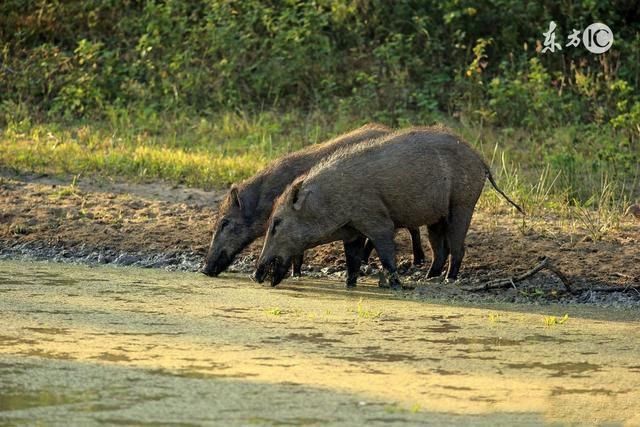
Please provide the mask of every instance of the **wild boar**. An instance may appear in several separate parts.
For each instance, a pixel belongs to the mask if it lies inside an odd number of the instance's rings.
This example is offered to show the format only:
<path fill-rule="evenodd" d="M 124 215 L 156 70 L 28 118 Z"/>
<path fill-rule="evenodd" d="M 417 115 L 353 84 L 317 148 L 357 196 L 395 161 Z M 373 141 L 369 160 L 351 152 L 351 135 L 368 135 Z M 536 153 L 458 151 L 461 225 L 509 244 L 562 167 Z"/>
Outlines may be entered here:
<path fill-rule="evenodd" d="M 307 172 L 322 159 L 339 149 L 376 138 L 390 133 L 391 129 L 379 124 L 368 124 L 348 133 L 344 134 L 322 144 L 314 145 L 288 155 L 276 161 L 253 177 L 238 185 L 233 185 L 220 206 L 211 242 L 202 272 L 210 276 L 216 276 L 227 268 L 233 261 L 237 254 L 259 237 L 265 234 L 269 217 L 276 199 L 295 178 Z M 425 259 L 421 247 L 419 230 L 410 230 L 414 241 L 414 262 L 419 263 Z M 302 251 L 293 258 L 294 274 L 300 274 Z"/>
<path fill-rule="evenodd" d="M 464 242 L 476 203 L 487 179 L 505 199 L 523 213 L 522 209 L 507 197 L 497 186 L 486 163 L 478 153 L 461 139 L 442 128 L 412 128 L 381 137 L 376 141 L 352 146 L 338 151 L 312 168 L 307 175 L 298 178 L 279 198 L 275 204 L 262 252 L 259 258 L 254 276 L 260 283 L 270 273 L 273 287 L 283 279 L 291 260 L 292 256 L 316 245 L 339 239 L 344 241 L 348 272 L 347 286 L 355 285 L 354 270 L 348 270 L 360 253 L 352 247 L 361 244 L 364 237 L 368 238 L 375 247 L 391 287 L 398 288 L 401 284 L 396 270 L 394 236 L 397 227 L 415 228 L 427 225 L 430 245 L 434 256 L 427 277 L 440 276 L 446 261 L 450 257 L 447 275 L 448 280 L 456 280 L 465 251 Z"/>

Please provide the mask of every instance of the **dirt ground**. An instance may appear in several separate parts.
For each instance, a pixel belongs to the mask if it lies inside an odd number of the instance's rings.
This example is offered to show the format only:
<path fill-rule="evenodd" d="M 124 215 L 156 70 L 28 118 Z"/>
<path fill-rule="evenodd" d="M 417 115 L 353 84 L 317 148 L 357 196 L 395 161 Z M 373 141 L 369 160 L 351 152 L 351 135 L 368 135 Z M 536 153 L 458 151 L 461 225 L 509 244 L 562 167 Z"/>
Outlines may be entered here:
<path fill-rule="evenodd" d="M 155 267 L 171 267 L 177 264 L 180 269 L 195 270 L 201 265 L 210 241 L 217 205 L 224 193 L 220 191 L 209 192 L 164 184 L 134 184 L 82 179 L 76 184 L 46 177 L 11 177 L 5 174 L 0 180 L 0 255 L 8 259 L 24 255 L 45 258 Z M 633 216 L 625 217 L 619 228 L 594 242 L 589 233 L 573 223 L 552 216 L 528 218 L 524 224 L 521 217 L 509 211 L 505 204 L 504 212 L 496 215 L 481 211 L 476 212 L 467 239 L 467 251 L 461 275 L 467 283 L 480 283 L 493 279 L 513 276 L 531 269 L 542 256 L 547 256 L 580 289 L 604 286 L 623 287 L 640 284 L 640 222 Z M 343 278 L 344 263 L 341 244 L 334 244 L 308 251 L 305 261 L 308 274 Z M 526 282 L 512 295 L 514 299 L 536 297 L 553 298 L 562 296 L 562 285 L 552 273 L 545 270 Z M 411 254 L 408 233 L 400 231 L 397 237 L 401 270 L 408 282 L 423 280 L 427 267 L 418 269 L 410 265 Z M 231 271 L 249 272 L 261 247 L 261 241 L 257 241 L 241 255 Z M 428 295 L 438 298 L 444 286 L 434 285 Z M 377 270 L 375 255 L 367 272 L 374 274 Z"/>

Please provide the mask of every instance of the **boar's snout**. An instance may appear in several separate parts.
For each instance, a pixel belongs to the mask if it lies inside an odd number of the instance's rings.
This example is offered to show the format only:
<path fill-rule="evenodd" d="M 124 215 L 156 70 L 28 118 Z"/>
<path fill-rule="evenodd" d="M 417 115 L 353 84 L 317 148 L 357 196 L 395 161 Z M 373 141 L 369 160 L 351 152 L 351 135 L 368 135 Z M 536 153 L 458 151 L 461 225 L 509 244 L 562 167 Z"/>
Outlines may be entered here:
<path fill-rule="evenodd" d="M 257 267 L 252 279 L 262 284 L 267 276 L 271 276 L 271 286 L 273 287 L 278 285 L 286 276 L 291 264 L 290 260 L 285 261 L 280 257 L 275 257 L 272 259 L 260 262 Z"/>
<path fill-rule="evenodd" d="M 260 263 L 257 267 L 254 273 L 251 277 L 251 279 L 259 283 L 263 283 L 268 273 L 268 271 L 267 264 L 263 263 Z"/>
<path fill-rule="evenodd" d="M 228 255 L 226 251 L 220 251 L 217 256 L 213 256 L 210 254 L 207 256 L 204 267 L 201 271 L 206 275 L 211 277 L 215 277 L 225 270 L 233 262 L 233 258 Z"/>

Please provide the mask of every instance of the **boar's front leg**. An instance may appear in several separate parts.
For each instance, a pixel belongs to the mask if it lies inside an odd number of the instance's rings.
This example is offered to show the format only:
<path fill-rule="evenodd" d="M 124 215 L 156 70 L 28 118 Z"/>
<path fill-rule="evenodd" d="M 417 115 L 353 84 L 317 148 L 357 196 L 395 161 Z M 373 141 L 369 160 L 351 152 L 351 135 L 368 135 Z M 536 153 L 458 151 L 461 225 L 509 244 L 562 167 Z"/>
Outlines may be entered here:
<path fill-rule="evenodd" d="M 387 279 L 390 287 L 394 289 L 400 289 L 402 286 L 397 271 L 395 256 L 395 241 L 394 243 L 395 228 L 393 224 L 390 220 L 382 220 L 383 224 L 376 224 L 375 228 L 365 224 L 358 230 L 366 235 L 372 242 L 380 259 L 382 266 L 387 272 Z"/>
<path fill-rule="evenodd" d="M 303 257 L 304 257 L 303 253 L 302 253 L 292 257 L 293 270 L 292 271 L 292 277 L 299 277 L 303 274 L 301 274 L 301 269 L 303 262 Z"/>
<path fill-rule="evenodd" d="M 390 238 L 376 238 L 372 239 L 381 262 L 382 266 L 387 272 L 387 278 L 389 287 L 396 289 L 401 289 L 402 287 L 397 270 L 395 256 L 395 244 L 392 237 Z"/>
<path fill-rule="evenodd" d="M 360 272 L 360 268 L 362 261 L 363 246 L 365 245 L 365 238 L 361 236 L 351 241 L 344 240 L 343 242 L 346 260 L 347 272 L 346 286 L 349 288 L 356 286 L 358 277 Z"/>

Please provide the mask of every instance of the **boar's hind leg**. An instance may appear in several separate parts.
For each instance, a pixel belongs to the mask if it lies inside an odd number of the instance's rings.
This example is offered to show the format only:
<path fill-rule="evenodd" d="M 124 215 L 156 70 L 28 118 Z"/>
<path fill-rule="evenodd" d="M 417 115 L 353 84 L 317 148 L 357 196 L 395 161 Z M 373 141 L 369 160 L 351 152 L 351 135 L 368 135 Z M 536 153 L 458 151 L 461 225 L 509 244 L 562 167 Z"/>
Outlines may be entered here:
<path fill-rule="evenodd" d="M 346 260 L 347 272 L 346 286 L 349 288 L 356 286 L 362 260 L 361 258 L 363 250 L 363 246 L 365 245 L 365 238 L 361 236 L 350 242 L 344 241 L 343 242 Z"/>
<path fill-rule="evenodd" d="M 428 236 L 433 258 L 430 268 L 426 278 L 437 277 L 441 275 L 444 265 L 449 255 L 449 249 L 446 232 L 447 228 L 446 219 L 442 218 L 439 222 L 428 226 Z"/>
<path fill-rule="evenodd" d="M 413 264 L 417 266 L 424 264 L 425 260 L 425 255 L 422 246 L 420 232 L 420 228 L 408 228 L 409 232 L 411 236 L 412 241 L 413 259 Z"/>
<path fill-rule="evenodd" d="M 473 208 L 463 207 L 455 207 L 451 210 L 449 223 L 447 227 L 447 239 L 451 254 L 447 276 L 447 280 L 456 280 L 465 252 L 464 242 L 471 220 L 473 212 Z"/>
<path fill-rule="evenodd" d="M 299 254 L 292 257 L 292 261 L 293 267 L 292 276 L 295 277 L 299 277 L 303 274 L 301 274 L 301 269 L 303 262 L 303 254 Z"/>

